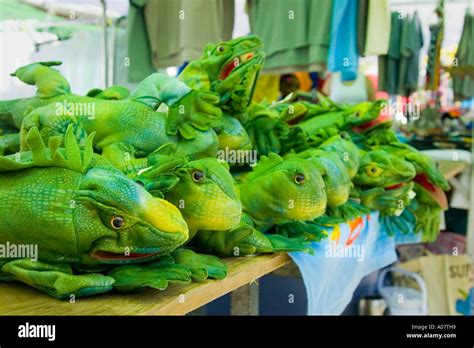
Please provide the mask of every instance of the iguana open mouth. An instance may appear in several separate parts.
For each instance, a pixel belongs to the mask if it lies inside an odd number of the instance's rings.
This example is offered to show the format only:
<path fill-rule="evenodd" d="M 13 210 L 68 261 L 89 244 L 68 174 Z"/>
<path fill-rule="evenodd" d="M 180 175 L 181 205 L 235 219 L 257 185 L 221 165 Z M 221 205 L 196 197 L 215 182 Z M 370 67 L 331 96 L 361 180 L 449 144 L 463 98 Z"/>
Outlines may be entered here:
<path fill-rule="evenodd" d="M 250 51 L 234 57 L 229 60 L 224 66 L 221 71 L 219 76 L 219 80 L 223 80 L 227 78 L 235 69 L 244 64 L 255 58 L 256 58 L 256 52 L 252 51 Z"/>
<path fill-rule="evenodd" d="M 446 194 L 441 188 L 431 183 L 428 178 L 427 174 L 422 173 L 417 175 L 413 180 L 422 187 L 433 200 L 437 202 L 440 207 L 444 210 L 448 210 L 448 203 L 447 199 Z"/>
<path fill-rule="evenodd" d="M 367 122 L 361 125 L 354 127 L 353 128 L 354 131 L 358 133 L 362 133 L 367 130 L 376 126 L 383 123 L 390 121 L 391 119 L 390 115 L 382 113 L 375 119 Z"/>
<path fill-rule="evenodd" d="M 135 260 L 147 258 L 159 254 L 159 252 L 151 253 L 132 253 L 128 254 L 122 253 L 115 253 L 104 251 L 97 251 L 92 254 L 92 257 L 102 261 L 120 261 Z"/>
<path fill-rule="evenodd" d="M 394 190 L 404 186 L 406 184 L 403 182 L 398 184 L 397 184 L 386 187 L 384 188 L 387 190 Z"/>

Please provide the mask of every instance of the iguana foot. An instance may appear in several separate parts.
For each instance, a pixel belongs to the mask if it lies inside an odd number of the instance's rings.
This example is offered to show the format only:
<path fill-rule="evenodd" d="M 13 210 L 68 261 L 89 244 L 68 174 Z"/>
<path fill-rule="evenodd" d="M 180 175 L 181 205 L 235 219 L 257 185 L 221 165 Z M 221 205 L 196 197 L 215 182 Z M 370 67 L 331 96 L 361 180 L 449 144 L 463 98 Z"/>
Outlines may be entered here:
<path fill-rule="evenodd" d="M 314 241 L 318 242 L 328 237 L 328 233 L 323 225 L 318 223 L 312 222 L 295 221 L 291 221 L 280 225 L 277 225 L 276 230 L 278 234 L 286 237 L 293 238 L 301 239 L 307 241 Z M 318 220 L 322 218 L 318 218 Z"/>
<path fill-rule="evenodd" d="M 335 207 L 327 207 L 326 215 L 333 218 L 340 219 L 344 221 L 350 221 L 356 218 L 366 214 L 370 213 L 370 209 L 367 208 L 353 200 L 348 200 L 345 204 Z"/>
<path fill-rule="evenodd" d="M 211 255 L 200 254 L 188 249 L 179 249 L 172 252 L 172 256 L 177 264 L 187 267 L 191 271 L 193 280 L 202 281 L 209 278 L 222 279 L 227 276 L 227 267 L 218 257 Z"/>
<path fill-rule="evenodd" d="M 74 275 L 69 265 L 53 265 L 38 261 L 34 261 L 27 259 L 19 259 L 5 263 L 2 268 L 3 273 L 19 281 L 27 284 L 59 300 L 67 300 L 74 296 L 75 298 L 98 294 L 110 291 L 113 287 L 114 279 L 110 277 L 99 274 L 92 274 Z"/>
<path fill-rule="evenodd" d="M 169 283 L 187 283 L 191 282 L 191 271 L 185 266 L 175 264 L 173 259 L 169 254 L 161 257 L 156 261 L 149 263 L 137 265 L 132 265 L 122 266 L 115 268 L 108 273 L 108 276 L 115 279 L 114 288 L 120 292 L 127 293 L 143 291 L 148 287 L 160 290 L 164 290 L 168 287 Z"/>

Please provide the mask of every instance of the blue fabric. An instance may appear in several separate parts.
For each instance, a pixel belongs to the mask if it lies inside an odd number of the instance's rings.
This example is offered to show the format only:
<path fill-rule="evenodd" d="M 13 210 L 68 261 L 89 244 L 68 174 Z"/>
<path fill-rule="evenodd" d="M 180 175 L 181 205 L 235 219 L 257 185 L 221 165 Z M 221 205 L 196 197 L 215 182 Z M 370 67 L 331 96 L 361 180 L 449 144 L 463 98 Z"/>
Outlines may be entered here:
<path fill-rule="evenodd" d="M 394 238 L 388 236 L 380 226 L 378 212 L 373 212 L 369 215 L 355 220 L 349 224 L 342 224 L 334 228 L 328 228 L 329 238 L 317 243 L 311 243 L 314 250 L 314 255 L 297 252 L 289 254 L 300 269 L 306 288 L 308 301 L 308 315 L 340 315 L 352 299 L 353 294 L 363 277 L 396 261 L 395 242 Z M 341 257 L 344 251 L 348 252 L 345 257 Z"/>
<path fill-rule="evenodd" d="M 474 288 L 471 288 L 467 297 L 464 301 L 460 299 L 459 298 L 456 302 L 456 311 L 461 314 L 465 316 L 474 316 Z"/>
<path fill-rule="evenodd" d="M 327 65 L 329 70 L 333 72 L 339 71 L 341 74 L 342 81 L 351 81 L 357 78 L 358 63 L 357 40 L 357 13 L 358 1 L 350 0 L 333 0 L 332 9 L 332 14 L 330 40 Z"/>
<path fill-rule="evenodd" d="M 414 244 L 423 242 L 422 241 L 422 233 L 416 233 L 418 234 L 412 233 L 404 234 L 400 233 L 396 233 L 394 237 L 395 241 L 395 245 Z"/>

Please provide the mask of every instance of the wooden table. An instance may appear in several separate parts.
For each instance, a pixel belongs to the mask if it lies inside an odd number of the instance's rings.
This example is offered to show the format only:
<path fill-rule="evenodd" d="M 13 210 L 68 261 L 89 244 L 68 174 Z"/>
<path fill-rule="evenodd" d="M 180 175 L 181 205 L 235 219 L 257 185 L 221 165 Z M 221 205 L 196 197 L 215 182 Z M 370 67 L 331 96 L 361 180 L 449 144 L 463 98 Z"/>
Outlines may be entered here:
<path fill-rule="evenodd" d="M 0 315 L 184 315 L 240 287 L 240 297 L 231 299 L 234 303 L 234 314 L 254 314 L 255 309 L 247 308 L 255 305 L 255 298 L 251 299 L 252 287 L 245 287 L 263 276 L 289 263 L 291 258 L 286 254 L 271 254 L 251 257 L 231 258 L 223 260 L 229 267 L 229 276 L 222 280 L 209 280 L 199 283 L 195 282 L 188 284 L 172 284 L 164 291 L 150 289 L 142 293 L 132 294 L 121 294 L 116 292 L 85 298 L 78 298 L 75 303 L 59 301 L 41 293 L 26 285 L 19 283 L 0 283 Z"/>

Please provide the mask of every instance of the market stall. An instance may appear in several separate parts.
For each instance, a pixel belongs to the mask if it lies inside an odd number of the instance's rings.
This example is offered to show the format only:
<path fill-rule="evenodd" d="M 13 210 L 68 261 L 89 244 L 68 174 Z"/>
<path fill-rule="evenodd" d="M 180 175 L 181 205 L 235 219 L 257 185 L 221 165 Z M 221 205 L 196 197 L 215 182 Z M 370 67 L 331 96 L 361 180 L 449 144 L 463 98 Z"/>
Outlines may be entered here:
<path fill-rule="evenodd" d="M 297 266 L 297 279 L 304 286 L 305 312 L 309 315 L 371 314 L 357 306 L 375 297 L 384 309 L 377 314 L 427 314 L 472 315 L 474 277 L 472 263 L 474 240 L 472 149 L 474 82 L 472 44 L 474 32 L 470 2 L 361 0 L 285 1 L 164 0 L 80 3 L 27 1 L 2 2 L 6 11 L 1 13 L 1 45 L 12 50 L 1 63 L 0 117 L 0 315 L 180 315 L 205 312 L 208 304 L 230 293 L 230 314 L 267 314 L 259 299 L 269 295 L 257 287 L 260 278 Z M 450 11 L 463 14 L 464 22 L 453 29 Z M 283 301 L 291 304 L 295 293 L 280 285 Z M 461 269 L 455 281 L 441 261 Z M 415 302 L 393 302 L 397 296 L 413 296 Z M 443 277 L 435 278 L 426 271 L 432 264 Z M 457 249 L 442 248 L 454 237 Z M 223 304 L 216 314 L 227 313 Z"/>

